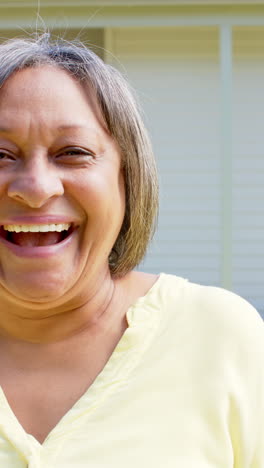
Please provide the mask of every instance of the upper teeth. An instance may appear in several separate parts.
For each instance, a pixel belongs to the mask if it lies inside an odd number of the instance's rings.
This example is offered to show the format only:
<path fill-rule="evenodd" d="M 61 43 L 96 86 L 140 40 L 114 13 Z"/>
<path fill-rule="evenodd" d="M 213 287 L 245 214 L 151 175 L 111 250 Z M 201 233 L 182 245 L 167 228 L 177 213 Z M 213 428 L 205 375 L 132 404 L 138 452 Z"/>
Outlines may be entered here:
<path fill-rule="evenodd" d="M 29 225 L 5 225 L 3 226 L 4 230 L 6 230 L 12 232 L 44 232 L 55 231 L 60 232 L 64 230 L 68 230 L 70 226 L 70 223 L 65 223 L 63 224 L 43 224 L 39 225 L 35 224 Z"/>

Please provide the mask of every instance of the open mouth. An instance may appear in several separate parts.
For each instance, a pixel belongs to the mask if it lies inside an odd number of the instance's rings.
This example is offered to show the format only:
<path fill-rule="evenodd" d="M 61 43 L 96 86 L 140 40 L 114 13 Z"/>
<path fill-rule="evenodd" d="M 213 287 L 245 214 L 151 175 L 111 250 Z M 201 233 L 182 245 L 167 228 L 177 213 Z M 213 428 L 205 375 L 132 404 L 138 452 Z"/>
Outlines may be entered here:
<path fill-rule="evenodd" d="M 70 236 L 74 229 L 73 224 L 67 223 L 62 224 L 57 224 L 35 225 L 4 225 L 0 226 L 0 237 L 13 244 L 23 247 L 37 247 L 53 245 L 63 242 L 66 238 Z"/>

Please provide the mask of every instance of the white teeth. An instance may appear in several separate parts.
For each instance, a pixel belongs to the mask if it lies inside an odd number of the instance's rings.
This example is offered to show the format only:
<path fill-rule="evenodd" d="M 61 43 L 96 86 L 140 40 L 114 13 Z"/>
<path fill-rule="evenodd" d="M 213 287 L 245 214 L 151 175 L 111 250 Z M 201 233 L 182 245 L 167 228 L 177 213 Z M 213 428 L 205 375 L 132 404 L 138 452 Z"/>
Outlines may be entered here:
<path fill-rule="evenodd" d="M 46 224 L 39 225 L 35 224 L 33 225 L 5 225 L 3 226 L 4 230 L 11 232 L 48 232 L 53 231 L 60 232 L 64 230 L 68 230 L 69 229 L 71 224 L 69 223 L 64 223 L 62 224 Z"/>

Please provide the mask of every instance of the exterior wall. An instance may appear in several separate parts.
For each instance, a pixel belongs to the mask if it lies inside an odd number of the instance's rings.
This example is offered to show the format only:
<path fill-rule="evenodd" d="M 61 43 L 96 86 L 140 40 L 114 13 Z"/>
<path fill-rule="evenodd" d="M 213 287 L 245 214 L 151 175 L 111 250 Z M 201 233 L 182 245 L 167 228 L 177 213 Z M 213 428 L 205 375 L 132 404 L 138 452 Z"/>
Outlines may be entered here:
<path fill-rule="evenodd" d="M 232 264 L 233 276 L 233 290 L 246 297 L 263 313 L 264 307 L 264 179 L 264 141 L 263 137 L 264 119 L 264 27 L 254 28 L 234 28 L 234 34 L 233 110 L 232 126 L 233 130 L 233 224 L 232 228 L 233 246 Z"/>
<path fill-rule="evenodd" d="M 161 189 L 161 199 L 159 228 L 148 255 L 140 268 L 153 272 L 164 271 L 184 276 L 190 279 L 208 284 L 220 284 L 221 253 L 221 165 L 219 121 L 220 117 L 220 86 L 218 56 L 218 32 L 216 28 L 151 28 L 124 29 L 114 29 L 112 40 L 113 53 L 116 57 L 115 64 L 126 74 L 137 90 L 145 112 L 147 125 L 150 131 L 159 169 Z"/>

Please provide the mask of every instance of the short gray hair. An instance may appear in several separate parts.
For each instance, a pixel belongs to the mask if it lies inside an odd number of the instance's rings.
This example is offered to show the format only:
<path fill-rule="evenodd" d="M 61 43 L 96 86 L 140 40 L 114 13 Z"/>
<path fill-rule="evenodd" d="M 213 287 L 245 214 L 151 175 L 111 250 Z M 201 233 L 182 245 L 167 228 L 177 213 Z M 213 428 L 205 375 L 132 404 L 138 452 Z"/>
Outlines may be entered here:
<path fill-rule="evenodd" d="M 158 187 L 156 166 L 147 132 L 142 119 L 136 99 L 132 90 L 125 79 L 118 70 L 102 61 L 94 52 L 79 41 L 67 41 L 63 39 L 51 40 L 49 32 L 31 37 L 10 39 L 0 45 L 0 87 L 15 72 L 24 68 L 49 64 L 60 67 L 68 72 L 81 82 L 89 84 L 95 93 L 104 121 L 110 133 L 116 141 L 120 149 L 126 189 L 126 209 L 122 227 L 109 256 L 109 267 L 113 276 L 122 276 L 137 266 L 144 256 L 155 229 L 158 209 Z"/>

